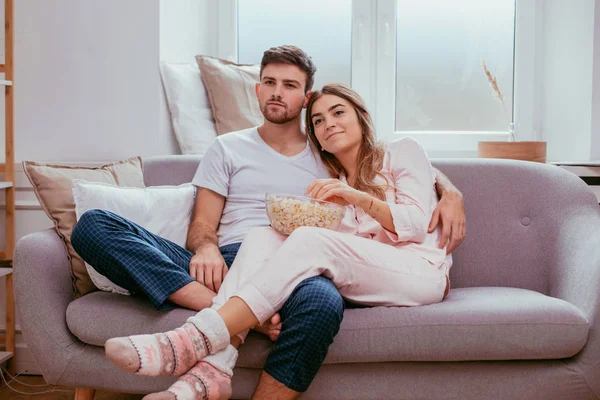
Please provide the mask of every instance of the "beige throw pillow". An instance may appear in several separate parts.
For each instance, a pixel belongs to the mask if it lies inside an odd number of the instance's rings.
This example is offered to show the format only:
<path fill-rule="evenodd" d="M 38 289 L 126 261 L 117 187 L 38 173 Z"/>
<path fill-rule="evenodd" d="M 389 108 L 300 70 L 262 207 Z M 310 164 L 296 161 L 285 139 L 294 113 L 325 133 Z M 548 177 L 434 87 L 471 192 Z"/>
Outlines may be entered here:
<path fill-rule="evenodd" d="M 250 65 L 238 64 L 217 58 L 205 56 L 196 56 L 202 79 L 209 98 L 218 135 L 261 125 L 264 119 L 259 107 L 255 92 L 255 84 L 259 83 L 260 65 Z"/>
<path fill-rule="evenodd" d="M 72 180 L 79 179 L 94 182 L 101 182 L 119 186 L 136 187 L 144 187 L 142 164 L 140 156 L 130 159 L 98 167 L 54 165 L 25 161 L 23 163 L 24 170 L 32 185 L 35 193 L 43 209 L 54 224 L 57 232 L 62 239 L 66 247 L 72 271 L 75 299 L 97 289 L 96 289 L 87 272 L 84 262 L 71 245 L 70 237 L 77 220 L 75 210 L 75 205 L 72 190 Z"/>

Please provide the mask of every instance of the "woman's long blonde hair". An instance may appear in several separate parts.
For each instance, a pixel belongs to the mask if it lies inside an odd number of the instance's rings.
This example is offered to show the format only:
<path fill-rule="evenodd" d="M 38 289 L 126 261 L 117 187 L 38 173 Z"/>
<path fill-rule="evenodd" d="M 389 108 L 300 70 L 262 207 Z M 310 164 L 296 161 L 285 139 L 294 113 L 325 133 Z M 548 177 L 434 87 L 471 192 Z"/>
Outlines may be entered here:
<path fill-rule="evenodd" d="M 324 95 L 333 95 L 348 101 L 353 107 L 358 117 L 362 133 L 362 140 L 357 159 L 358 165 L 356 178 L 352 186 L 356 189 L 366 192 L 381 200 L 385 200 L 385 192 L 389 186 L 387 179 L 381 172 L 385 150 L 384 146 L 376 140 L 372 119 L 359 95 L 351 89 L 341 84 L 328 84 L 319 91 L 313 92 L 308 101 L 305 118 L 307 135 L 314 147 L 319 153 L 322 161 L 329 171 L 332 177 L 339 177 L 342 173 L 347 176 L 346 171 L 334 155 L 326 151 L 320 151 L 322 148 L 315 135 L 311 116 L 314 103 Z M 374 179 L 378 175 L 384 178 L 387 184 L 376 184 Z"/>

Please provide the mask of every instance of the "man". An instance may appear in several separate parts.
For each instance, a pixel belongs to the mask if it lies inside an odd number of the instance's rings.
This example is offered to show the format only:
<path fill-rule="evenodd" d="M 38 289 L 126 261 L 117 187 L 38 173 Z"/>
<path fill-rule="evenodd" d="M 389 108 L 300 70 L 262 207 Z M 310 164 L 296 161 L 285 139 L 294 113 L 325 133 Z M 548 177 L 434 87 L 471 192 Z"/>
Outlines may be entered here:
<path fill-rule="evenodd" d="M 76 251 L 92 266 L 115 283 L 133 292 L 144 293 L 157 308 L 166 308 L 174 304 L 198 311 L 209 307 L 236 255 L 244 235 L 250 228 L 268 225 L 264 202 L 265 191 L 300 194 L 316 179 L 329 177 L 326 169 L 312 152 L 302 128 L 301 112 L 310 94 L 316 68 L 305 52 L 293 46 L 280 46 L 266 51 L 261 62 L 260 82 L 256 86 L 256 95 L 265 120 L 262 126 L 219 136 L 203 158 L 192 182 L 198 189 L 193 216 L 188 235 L 186 250 L 167 242 L 125 219 L 105 211 L 94 210 L 83 215 L 74 230 L 71 240 Z M 317 372 L 341 324 L 344 308 L 344 301 L 331 281 L 323 277 L 315 277 L 302 282 L 269 325 L 258 329 L 276 341 L 264 367 L 254 398 L 263 399 L 291 399 L 306 391 Z M 437 192 L 442 196 L 430 224 L 430 232 L 441 222 L 444 233 L 441 248 L 450 240 L 446 251 L 451 252 L 464 239 L 464 213 L 462 196 L 443 175 L 437 171 Z"/>

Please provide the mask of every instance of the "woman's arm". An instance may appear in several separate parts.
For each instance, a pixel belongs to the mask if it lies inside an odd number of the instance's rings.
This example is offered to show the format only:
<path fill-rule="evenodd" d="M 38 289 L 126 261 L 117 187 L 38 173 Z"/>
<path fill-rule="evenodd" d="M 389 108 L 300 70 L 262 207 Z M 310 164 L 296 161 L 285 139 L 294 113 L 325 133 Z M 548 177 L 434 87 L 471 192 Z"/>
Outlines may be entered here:
<path fill-rule="evenodd" d="M 367 214 L 376 220 L 388 231 L 395 234 L 395 230 L 393 218 L 390 206 L 387 202 L 376 198 L 367 193 L 362 192 L 363 195 L 357 205 L 363 209 Z"/>
<path fill-rule="evenodd" d="M 388 219 L 384 212 L 380 203 L 374 218 L 378 220 L 386 230 L 390 239 L 395 242 L 407 241 L 420 242 L 424 241 L 427 234 L 431 215 L 430 208 L 436 195 L 434 189 L 434 174 L 428 158 L 425 152 L 418 142 L 412 139 L 406 138 L 388 144 L 388 168 L 392 182 L 389 182 L 395 187 L 395 202 L 387 204 L 394 229 L 390 229 Z"/>
<path fill-rule="evenodd" d="M 432 168 L 425 153 L 419 144 L 412 139 L 402 139 L 388 144 L 389 160 L 389 168 L 392 180 L 391 184 L 395 189 L 395 202 L 386 202 L 356 189 L 337 179 L 319 179 L 313 182 L 307 189 L 306 194 L 310 194 L 314 198 L 331 201 L 344 205 L 351 204 L 360 207 L 380 223 L 393 242 L 410 241 L 421 242 L 426 238 L 430 215 L 429 209 L 435 195 L 433 188 L 434 182 Z"/>

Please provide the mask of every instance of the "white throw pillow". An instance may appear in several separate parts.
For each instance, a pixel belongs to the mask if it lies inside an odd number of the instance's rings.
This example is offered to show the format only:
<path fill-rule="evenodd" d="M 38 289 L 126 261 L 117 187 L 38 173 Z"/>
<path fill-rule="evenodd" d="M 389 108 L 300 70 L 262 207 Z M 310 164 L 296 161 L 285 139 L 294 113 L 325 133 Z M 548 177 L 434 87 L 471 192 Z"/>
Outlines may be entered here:
<path fill-rule="evenodd" d="M 75 205 L 77 221 L 87 211 L 94 209 L 101 209 L 113 212 L 143 227 L 149 231 L 184 247 L 186 243 L 188 230 L 195 200 L 195 187 L 189 183 L 178 186 L 158 186 L 142 188 L 126 187 L 119 187 L 108 184 L 75 179 L 72 183 L 72 188 Z M 129 291 L 117 285 L 104 276 L 100 274 L 86 262 L 86 267 L 92 281 L 100 290 L 129 295 Z"/>
<path fill-rule="evenodd" d="M 202 80 L 199 68 L 196 63 L 175 63 L 161 62 L 160 69 L 168 106 L 175 135 L 183 154 L 196 154 L 203 155 L 217 135 L 217 132 L 210 102 Z"/>

